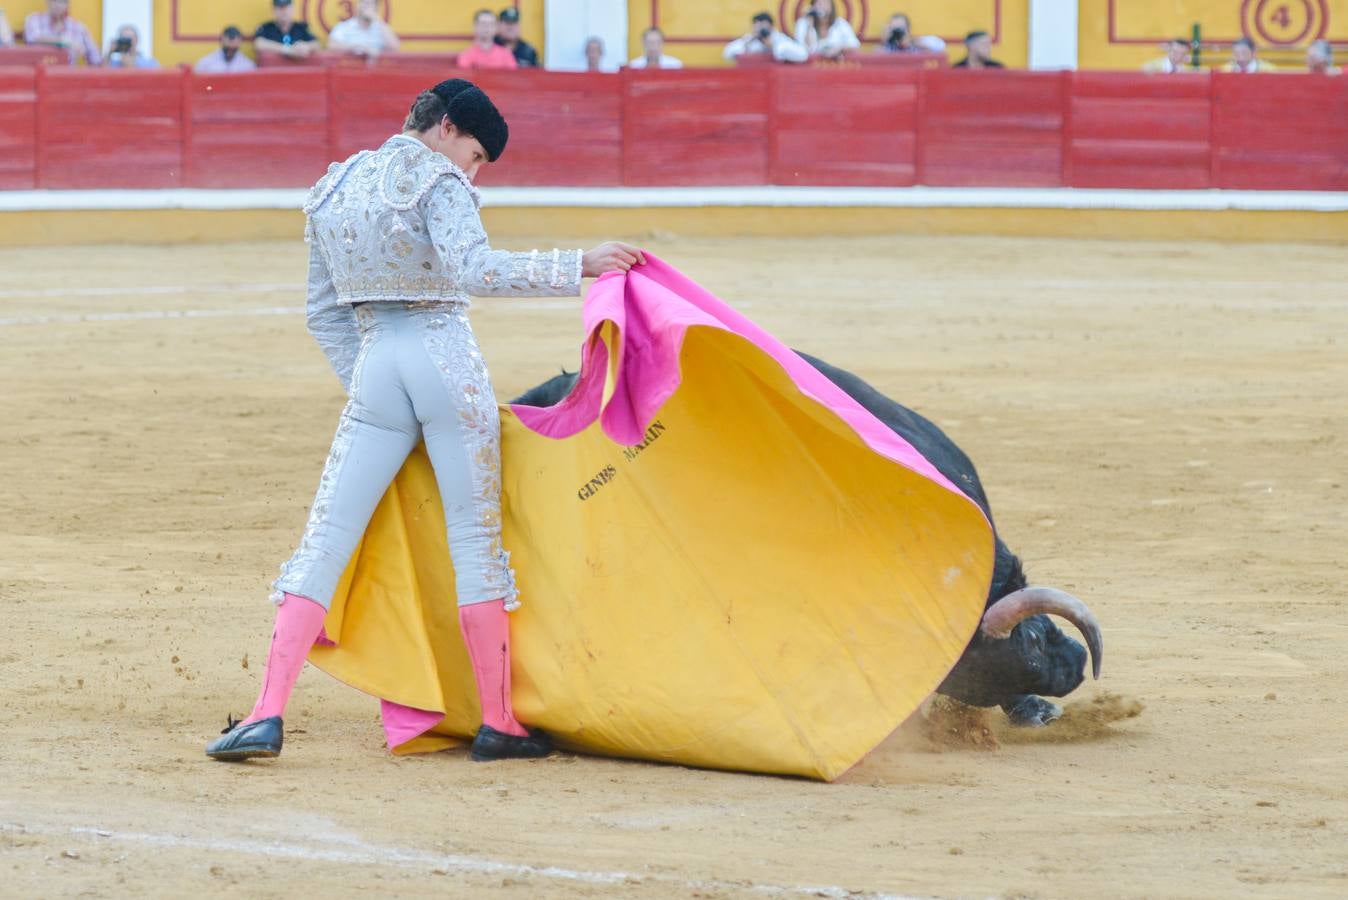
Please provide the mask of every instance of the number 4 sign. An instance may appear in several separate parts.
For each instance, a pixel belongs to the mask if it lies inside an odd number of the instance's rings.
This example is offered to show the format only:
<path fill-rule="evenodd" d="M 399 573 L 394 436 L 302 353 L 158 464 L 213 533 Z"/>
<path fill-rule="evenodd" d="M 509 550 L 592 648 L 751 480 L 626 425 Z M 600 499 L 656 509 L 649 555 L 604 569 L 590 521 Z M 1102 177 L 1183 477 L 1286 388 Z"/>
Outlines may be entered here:
<path fill-rule="evenodd" d="M 1245 35 L 1260 43 L 1284 46 L 1296 46 L 1324 36 L 1328 25 L 1329 13 L 1327 0 L 1243 0 L 1241 11 L 1242 29 Z"/>

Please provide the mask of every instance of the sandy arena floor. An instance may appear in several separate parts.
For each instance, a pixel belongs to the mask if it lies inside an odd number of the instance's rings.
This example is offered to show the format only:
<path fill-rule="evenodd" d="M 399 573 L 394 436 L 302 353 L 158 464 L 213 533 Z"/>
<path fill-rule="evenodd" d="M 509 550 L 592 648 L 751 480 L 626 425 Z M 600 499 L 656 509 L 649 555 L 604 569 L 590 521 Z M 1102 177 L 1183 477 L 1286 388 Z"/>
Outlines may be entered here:
<path fill-rule="evenodd" d="M 696 240 L 665 237 L 644 242 L 791 344 L 853 369 L 939 421 L 977 459 L 1004 534 L 1038 581 L 1073 589 L 1093 604 L 1107 632 L 1104 678 L 1079 690 L 1063 722 L 1035 733 L 939 717 L 912 723 L 834 785 L 568 756 L 483 767 L 459 752 L 395 759 L 383 749 L 375 702 L 311 669 L 300 679 L 282 760 L 242 766 L 210 763 L 201 750 L 230 712 L 247 712 L 259 684 L 272 614 L 265 588 L 299 534 L 341 402 L 339 387 L 302 325 L 303 244 L 0 251 L 0 538 L 0 692 L 0 895 L 380 894 L 521 896 L 847 896 L 849 892 L 978 897 L 1340 897 L 1348 895 L 1348 613 L 1343 586 L 1348 433 L 1348 258 L 1341 247 L 956 239 Z M 473 314 L 502 398 L 575 363 L 580 334 L 576 302 L 482 301 Z"/>

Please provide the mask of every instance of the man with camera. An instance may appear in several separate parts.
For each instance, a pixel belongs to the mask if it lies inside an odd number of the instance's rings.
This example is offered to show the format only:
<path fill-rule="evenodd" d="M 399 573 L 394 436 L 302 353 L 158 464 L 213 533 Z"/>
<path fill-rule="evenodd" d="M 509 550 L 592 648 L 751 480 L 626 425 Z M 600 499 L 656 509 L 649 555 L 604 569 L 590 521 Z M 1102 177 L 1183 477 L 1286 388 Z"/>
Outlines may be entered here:
<path fill-rule="evenodd" d="M 883 39 L 877 48 L 878 53 L 934 53 L 944 52 L 947 43 L 939 37 L 927 35 L 921 37 L 914 35 L 908 15 L 904 13 L 897 13 L 892 16 L 887 24 Z"/>
<path fill-rule="evenodd" d="M 135 26 L 127 24 L 119 27 L 110 48 L 104 64 L 107 68 L 140 69 L 159 69 L 158 61 L 139 53 L 139 34 Z"/>
<path fill-rule="evenodd" d="M 752 20 L 752 30 L 746 34 L 727 44 L 723 52 L 724 59 L 734 60 L 744 55 L 770 55 L 776 62 L 803 63 L 808 60 L 809 55 L 805 47 L 774 27 L 774 19 L 770 13 L 764 11 L 756 14 Z"/>

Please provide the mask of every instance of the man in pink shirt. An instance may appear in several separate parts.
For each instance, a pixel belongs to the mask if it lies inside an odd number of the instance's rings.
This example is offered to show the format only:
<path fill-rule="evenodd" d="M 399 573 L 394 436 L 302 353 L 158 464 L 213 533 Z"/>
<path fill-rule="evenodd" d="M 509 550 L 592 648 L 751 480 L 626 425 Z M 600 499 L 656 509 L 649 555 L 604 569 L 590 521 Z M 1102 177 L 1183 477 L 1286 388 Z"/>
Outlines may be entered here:
<path fill-rule="evenodd" d="M 497 29 L 497 19 L 495 14 L 489 10 L 478 10 L 474 17 L 474 40 L 467 49 L 460 51 L 457 57 L 457 66 L 461 68 L 504 69 L 518 69 L 517 62 L 511 50 L 494 42 Z"/>
<path fill-rule="evenodd" d="M 29 14 L 24 22 L 24 41 L 30 45 L 42 44 L 57 46 L 68 50 L 72 64 L 82 58 L 90 65 L 99 65 L 103 59 L 87 27 L 68 15 L 69 0 L 46 0 L 47 11 Z"/>

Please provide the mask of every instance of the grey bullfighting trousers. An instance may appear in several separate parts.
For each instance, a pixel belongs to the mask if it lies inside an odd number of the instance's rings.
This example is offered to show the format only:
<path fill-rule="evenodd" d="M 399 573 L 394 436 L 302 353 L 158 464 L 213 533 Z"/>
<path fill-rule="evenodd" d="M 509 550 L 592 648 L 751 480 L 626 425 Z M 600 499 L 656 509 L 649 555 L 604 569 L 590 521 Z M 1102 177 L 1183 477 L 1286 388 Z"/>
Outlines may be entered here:
<path fill-rule="evenodd" d="M 507 610 L 518 606 L 514 575 L 502 543 L 499 411 L 483 359 L 468 319 L 466 303 L 429 301 L 408 303 L 374 302 L 354 307 L 361 340 L 351 379 L 349 401 L 342 413 L 301 542 L 274 585 L 273 601 L 279 602 L 283 592 L 303 596 L 329 609 L 336 586 L 384 493 L 417 443 L 424 438 L 441 496 L 460 606 L 505 598 Z"/>

